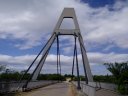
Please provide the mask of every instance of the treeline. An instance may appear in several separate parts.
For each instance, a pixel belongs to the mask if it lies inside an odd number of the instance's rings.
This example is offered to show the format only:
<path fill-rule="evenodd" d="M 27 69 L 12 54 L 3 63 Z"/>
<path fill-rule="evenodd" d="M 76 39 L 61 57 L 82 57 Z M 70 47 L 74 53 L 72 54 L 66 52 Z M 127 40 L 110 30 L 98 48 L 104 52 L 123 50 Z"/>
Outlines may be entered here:
<path fill-rule="evenodd" d="M 19 73 L 19 72 L 16 72 L 12 73 L 1 73 L 0 76 L 0 81 L 15 81 L 19 80 L 22 75 L 22 74 Z M 27 75 L 27 77 L 28 77 L 28 76 Z"/>
<path fill-rule="evenodd" d="M 73 76 L 69 74 L 62 75 L 58 74 L 39 74 L 37 78 L 37 80 L 58 80 L 65 81 L 67 77 L 68 78 L 71 78 L 69 79 L 73 78 L 73 80 L 77 80 L 77 77 L 73 75 Z M 4 72 L 6 73 L 1 73 L 0 76 L 0 81 L 8 81 L 6 82 L 12 81 L 16 81 L 20 80 L 23 75 L 23 73 L 21 72 Z M 24 75 L 24 79 L 23 77 L 22 80 L 28 80 L 30 78 L 31 74 L 30 73 L 26 73 L 28 74 Z M 80 80 L 83 81 L 85 80 L 84 76 L 80 76 Z"/>
<path fill-rule="evenodd" d="M 112 75 L 95 75 L 94 74 L 93 79 L 95 82 L 100 82 L 111 83 L 115 83 L 115 79 L 117 79 Z"/>
<path fill-rule="evenodd" d="M 78 80 L 77 76 L 74 76 L 73 74 L 73 76 L 69 74 L 62 75 L 58 74 L 39 74 L 37 78 L 37 80 L 60 80 L 65 81 L 67 77 L 68 78 L 73 78 L 74 81 L 77 81 Z M 0 81 L 16 81 L 20 80 L 24 73 L 23 71 L 19 72 L 13 71 L 6 71 L 8 72 L 1 73 L 0 76 Z M 117 81 L 117 80 L 114 75 L 94 75 L 93 78 L 94 81 L 97 82 L 101 82 L 112 83 L 116 83 Z M 28 80 L 30 78 L 31 74 L 29 73 L 25 75 L 23 79 L 22 77 L 22 80 Z M 80 76 L 80 80 L 83 81 L 85 81 L 85 79 L 86 81 L 85 76 Z"/>
<path fill-rule="evenodd" d="M 37 79 L 38 80 L 61 80 L 62 81 L 66 80 L 65 76 L 58 74 L 39 74 L 39 75 Z"/>
<path fill-rule="evenodd" d="M 69 74 L 62 75 L 58 74 L 39 74 L 38 78 L 36 79 L 39 80 L 60 80 L 65 81 L 67 77 L 68 78 L 73 78 L 73 80 L 77 80 L 77 77 L 73 75 L 73 76 Z M 6 72 L 8 73 L 1 73 L 0 76 L 0 81 L 16 81 L 20 80 L 23 75 L 23 73 L 21 72 L 10 72 L 12 73 Z M 116 79 L 115 78 L 114 76 L 110 75 L 103 75 L 97 76 L 99 75 L 94 75 L 93 78 L 95 82 L 103 82 L 114 83 Z M 22 80 L 28 80 L 29 77 L 30 79 L 31 74 L 29 73 L 27 74 L 26 74 Z M 84 76 L 80 76 L 80 80 L 83 81 L 85 80 L 85 77 Z"/>
<path fill-rule="evenodd" d="M 0 81 L 8 81 L 6 82 L 13 81 L 19 81 L 23 75 L 24 74 L 22 74 L 18 72 L 13 72 L 15 73 L 1 73 L 0 76 Z M 55 74 L 39 74 L 37 78 L 37 80 L 65 80 L 65 77 L 63 75 Z M 28 80 L 30 78 L 31 74 L 29 73 L 23 76 L 25 77 L 21 79 L 23 80 Z"/>

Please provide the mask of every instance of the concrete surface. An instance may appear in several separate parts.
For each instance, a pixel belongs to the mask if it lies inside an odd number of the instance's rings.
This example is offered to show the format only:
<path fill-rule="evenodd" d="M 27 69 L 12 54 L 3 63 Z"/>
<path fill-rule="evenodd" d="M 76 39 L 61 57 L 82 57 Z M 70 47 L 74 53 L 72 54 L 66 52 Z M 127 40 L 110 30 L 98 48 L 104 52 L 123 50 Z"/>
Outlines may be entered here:
<path fill-rule="evenodd" d="M 77 96 L 77 95 L 74 89 L 73 89 L 71 84 L 65 82 L 63 83 L 59 83 L 55 84 L 45 87 L 37 89 L 32 91 L 19 94 L 18 96 Z"/>
<path fill-rule="evenodd" d="M 102 89 L 97 91 L 96 92 L 96 96 L 118 96 L 120 95 L 116 92 L 109 90 Z"/>

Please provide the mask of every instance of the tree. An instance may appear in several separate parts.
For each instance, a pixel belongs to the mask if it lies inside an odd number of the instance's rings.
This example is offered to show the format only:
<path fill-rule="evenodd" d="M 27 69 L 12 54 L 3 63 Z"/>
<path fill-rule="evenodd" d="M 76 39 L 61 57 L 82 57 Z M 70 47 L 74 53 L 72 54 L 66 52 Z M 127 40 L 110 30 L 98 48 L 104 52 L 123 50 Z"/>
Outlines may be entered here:
<path fill-rule="evenodd" d="M 106 63 L 104 64 L 111 73 L 112 73 L 116 80 L 115 79 L 115 83 L 118 85 L 118 91 L 123 94 L 126 94 L 124 93 L 128 94 L 128 92 L 125 90 L 128 90 L 127 87 L 128 87 L 126 83 L 128 83 L 128 62 L 124 62 L 126 63 Z"/>

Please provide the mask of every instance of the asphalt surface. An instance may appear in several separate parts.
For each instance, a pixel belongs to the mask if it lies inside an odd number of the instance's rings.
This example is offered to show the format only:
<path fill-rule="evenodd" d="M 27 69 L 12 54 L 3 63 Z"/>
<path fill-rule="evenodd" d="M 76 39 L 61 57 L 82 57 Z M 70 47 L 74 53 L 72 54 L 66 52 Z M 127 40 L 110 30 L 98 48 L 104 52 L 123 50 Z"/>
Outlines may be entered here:
<path fill-rule="evenodd" d="M 36 90 L 29 92 L 23 96 L 75 96 L 76 95 L 73 91 L 71 85 L 71 84 L 64 82 L 66 83 L 59 83 L 51 85 L 46 87 L 40 88 Z"/>

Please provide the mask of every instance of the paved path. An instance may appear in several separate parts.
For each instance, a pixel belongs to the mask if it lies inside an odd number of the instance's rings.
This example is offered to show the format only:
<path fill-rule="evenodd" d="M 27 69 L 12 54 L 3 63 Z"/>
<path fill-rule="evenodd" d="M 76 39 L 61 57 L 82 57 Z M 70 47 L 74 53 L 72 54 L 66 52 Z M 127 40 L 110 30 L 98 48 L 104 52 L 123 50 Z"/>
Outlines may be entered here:
<path fill-rule="evenodd" d="M 37 89 L 27 92 L 24 93 L 24 92 L 16 96 L 77 96 L 77 93 L 75 87 L 73 87 L 73 85 L 69 83 L 58 83 L 56 84 L 55 84 L 45 87 Z M 102 89 L 96 91 L 96 95 L 94 96 L 119 96 L 119 94 L 113 91 Z M 79 96 L 86 96 L 84 95 L 81 93 L 81 95 L 79 92 Z"/>
<path fill-rule="evenodd" d="M 56 83 L 58 84 L 51 85 L 46 87 L 40 88 L 36 90 L 29 92 L 23 95 L 24 96 L 75 96 L 74 91 L 73 93 L 72 88 L 70 84 L 66 83 Z"/>
<path fill-rule="evenodd" d="M 96 92 L 96 96 L 118 96 L 120 95 L 116 92 L 110 90 L 102 89 L 97 91 Z"/>

